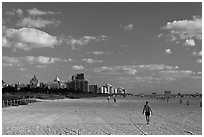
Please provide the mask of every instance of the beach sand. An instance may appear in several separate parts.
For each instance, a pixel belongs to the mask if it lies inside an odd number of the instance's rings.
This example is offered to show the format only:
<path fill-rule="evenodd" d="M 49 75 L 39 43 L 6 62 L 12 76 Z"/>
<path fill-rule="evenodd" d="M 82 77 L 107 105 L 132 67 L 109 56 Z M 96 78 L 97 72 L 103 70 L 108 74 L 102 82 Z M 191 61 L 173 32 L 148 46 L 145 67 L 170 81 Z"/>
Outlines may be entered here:
<path fill-rule="evenodd" d="M 85 135 L 134 135 L 139 135 L 143 134 L 152 135 L 189 135 L 191 134 L 202 135 L 202 109 L 199 104 L 201 99 L 191 97 L 189 106 L 185 105 L 187 100 L 183 99 L 183 104 L 179 104 L 179 99 L 172 99 L 168 102 L 154 99 L 146 99 L 135 97 L 127 97 L 124 99 L 121 97 L 117 97 L 117 103 L 112 100 L 108 103 L 106 98 L 69 99 L 46 101 L 30 104 L 25 106 L 11 107 L 2 109 L 2 131 L 3 135 L 54 135 L 78 135 L 76 134 Z M 150 124 L 146 125 L 145 117 L 142 113 L 143 105 L 144 107 L 146 101 L 149 101 L 149 105 L 152 107 L 153 113 L 150 117 Z"/>

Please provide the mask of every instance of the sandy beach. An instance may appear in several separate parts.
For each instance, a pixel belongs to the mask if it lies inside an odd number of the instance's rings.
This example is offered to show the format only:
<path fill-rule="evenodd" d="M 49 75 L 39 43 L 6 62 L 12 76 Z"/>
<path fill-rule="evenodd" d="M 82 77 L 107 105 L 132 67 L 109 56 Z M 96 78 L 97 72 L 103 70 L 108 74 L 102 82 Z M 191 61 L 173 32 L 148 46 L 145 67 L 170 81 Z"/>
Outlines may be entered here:
<path fill-rule="evenodd" d="M 183 104 L 179 104 L 179 99 L 172 99 L 168 102 L 154 99 L 145 99 L 134 97 L 128 97 L 124 99 L 121 97 L 117 97 L 117 102 L 107 102 L 106 98 L 69 99 L 49 101 L 44 101 L 23 106 L 4 108 L 2 110 L 2 131 L 3 135 L 68 135 L 107 135 L 140 135 L 144 134 L 151 135 L 189 135 L 193 134 L 200 135 L 202 134 L 202 109 L 199 104 L 201 99 L 195 98 L 190 99 L 190 104 L 188 107 L 183 99 Z M 148 101 L 153 110 L 153 114 L 150 118 L 150 125 L 146 124 L 145 118 L 142 112 L 143 107 L 146 101 Z"/>

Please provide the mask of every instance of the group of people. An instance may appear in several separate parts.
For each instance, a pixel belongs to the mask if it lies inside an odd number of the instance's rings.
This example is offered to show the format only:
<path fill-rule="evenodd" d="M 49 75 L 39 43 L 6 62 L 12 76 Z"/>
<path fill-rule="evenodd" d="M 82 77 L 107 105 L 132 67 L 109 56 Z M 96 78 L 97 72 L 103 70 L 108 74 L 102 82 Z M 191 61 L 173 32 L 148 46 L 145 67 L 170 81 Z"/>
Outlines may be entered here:
<path fill-rule="evenodd" d="M 149 124 L 150 120 L 149 116 L 150 117 L 151 114 L 152 116 L 152 110 L 148 103 L 148 100 L 144 106 L 142 114 L 143 113 L 145 115 L 146 119 L 148 125 Z M 109 94 L 107 97 L 108 102 L 110 102 L 111 98 L 111 97 Z M 116 97 L 114 94 L 112 97 L 114 101 L 115 103 L 116 101 Z"/>
<path fill-rule="evenodd" d="M 110 102 L 111 98 L 111 97 L 109 94 L 107 97 L 108 102 Z M 114 95 L 112 96 L 114 101 L 115 103 L 116 101 L 116 96 Z"/>

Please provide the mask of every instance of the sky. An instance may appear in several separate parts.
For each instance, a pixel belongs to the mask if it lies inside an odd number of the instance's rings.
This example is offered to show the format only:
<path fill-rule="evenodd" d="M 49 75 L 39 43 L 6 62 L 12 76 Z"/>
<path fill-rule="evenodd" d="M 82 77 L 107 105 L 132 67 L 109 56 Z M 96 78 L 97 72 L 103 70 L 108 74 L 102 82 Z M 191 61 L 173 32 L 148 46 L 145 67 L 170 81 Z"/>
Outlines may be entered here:
<path fill-rule="evenodd" d="M 71 80 L 71 76 L 80 73 L 84 73 L 90 84 L 96 84 L 100 86 L 110 83 L 115 87 L 125 87 L 129 93 L 162 93 L 166 90 L 169 90 L 173 93 L 202 93 L 202 2 L 188 3 L 186 2 L 178 3 L 138 2 L 128 3 L 122 2 L 105 3 L 101 2 L 95 3 L 81 2 L 75 3 L 71 2 L 39 3 L 24 3 L 20 2 L 16 3 L 10 3 L 2 2 L 2 79 L 9 83 L 21 82 L 22 83 L 28 83 L 34 74 L 42 82 L 49 82 L 54 80 L 57 74 L 62 81 Z"/>

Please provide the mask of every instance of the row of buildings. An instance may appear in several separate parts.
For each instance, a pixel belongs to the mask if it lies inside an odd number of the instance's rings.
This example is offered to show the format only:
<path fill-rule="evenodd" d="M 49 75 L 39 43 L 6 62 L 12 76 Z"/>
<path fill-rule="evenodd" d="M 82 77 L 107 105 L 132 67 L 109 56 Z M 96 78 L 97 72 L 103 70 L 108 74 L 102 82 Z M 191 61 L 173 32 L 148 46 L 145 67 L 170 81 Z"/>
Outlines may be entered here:
<path fill-rule="evenodd" d="M 40 81 L 34 74 L 34 76 L 30 81 L 28 85 L 31 88 L 43 87 L 47 87 L 50 89 L 65 89 L 65 88 L 69 90 L 72 89 L 70 90 L 85 92 L 96 93 L 113 94 L 125 94 L 126 92 L 127 91 L 123 88 L 122 87 L 118 88 L 114 88 L 114 86 L 108 83 L 106 85 L 99 87 L 98 85 L 94 84 L 89 84 L 88 80 L 86 79 L 85 78 L 84 73 L 80 73 L 82 74 L 77 74 L 73 76 L 72 76 L 70 81 L 61 81 L 59 77 L 57 75 L 53 81 L 46 83 L 40 82 Z M 17 87 L 19 88 L 27 86 L 24 84 L 17 83 Z M 3 80 L 2 83 L 3 85 Z M 5 81 L 4 84 L 5 86 Z"/>

